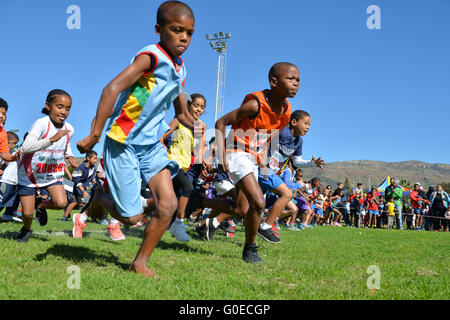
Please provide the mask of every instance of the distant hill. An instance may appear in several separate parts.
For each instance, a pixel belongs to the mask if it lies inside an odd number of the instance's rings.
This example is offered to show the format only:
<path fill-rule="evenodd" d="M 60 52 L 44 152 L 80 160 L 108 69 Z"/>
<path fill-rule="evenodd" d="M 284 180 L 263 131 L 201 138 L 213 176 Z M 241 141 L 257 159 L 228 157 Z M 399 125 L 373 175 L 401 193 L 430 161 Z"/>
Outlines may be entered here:
<path fill-rule="evenodd" d="M 382 183 L 387 176 L 408 180 L 413 183 L 418 182 L 427 190 L 429 185 L 435 185 L 441 183 L 450 183 L 450 164 L 434 164 L 417 161 L 387 162 L 363 160 L 357 161 L 348 161 L 329 163 L 324 171 L 318 168 L 302 168 L 305 177 L 308 179 L 318 176 L 321 180 L 323 185 L 331 184 L 334 190 L 338 182 L 344 183 L 347 176 L 350 184 L 353 186 L 358 182 L 362 182 L 365 188 L 368 186 L 368 174 L 370 174 L 370 185 L 378 185 Z"/>

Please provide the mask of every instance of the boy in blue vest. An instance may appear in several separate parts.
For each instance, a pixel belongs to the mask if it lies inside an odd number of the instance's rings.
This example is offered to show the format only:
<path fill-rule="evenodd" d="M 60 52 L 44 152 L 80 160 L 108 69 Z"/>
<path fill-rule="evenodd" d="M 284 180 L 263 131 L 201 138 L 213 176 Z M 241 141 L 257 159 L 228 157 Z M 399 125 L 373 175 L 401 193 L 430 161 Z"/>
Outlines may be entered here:
<path fill-rule="evenodd" d="M 104 88 L 90 134 L 76 145 L 82 154 L 92 149 L 99 140 L 108 118 L 104 148 L 105 173 L 108 183 L 111 196 L 106 194 L 98 184 L 95 190 L 89 212 L 91 216 L 100 219 L 104 211 L 96 208 L 105 209 L 116 219 L 127 225 L 134 225 L 143 219 L 143 209 L 140 197 L 141 181 L 149 186 L 156 205 L 155 213 L 145 231 L 143 240 L 136 257 L 129 269 L 149 277 L 156 275 L 147 267 L 148 259 L 167 228 L 178 204 L 173 188 L 168 188 L 172 183 L 172 177 L 178 173 L 178 166 L 176 162 L 168 159 L 167 152 L 159 140 L 164 119 L 173 102 L 176 116 L 181 122 L 190 123 L 194 121 L 188 111 L 182 90 L 186 75 L 186 69 L 180 57 L 189 46 L 194 29 L 195 19 L 192 10 L 185 3 L 177 1 L 165 1 L 158 9 L 155 30 L 160 37 L 160 42 L 155 45 L 149 45 L 138 52 L 128 67 L 124 70 Z M 74 232 L 81 232 L 86 223 L 77 214 L 74 220 Z"/>

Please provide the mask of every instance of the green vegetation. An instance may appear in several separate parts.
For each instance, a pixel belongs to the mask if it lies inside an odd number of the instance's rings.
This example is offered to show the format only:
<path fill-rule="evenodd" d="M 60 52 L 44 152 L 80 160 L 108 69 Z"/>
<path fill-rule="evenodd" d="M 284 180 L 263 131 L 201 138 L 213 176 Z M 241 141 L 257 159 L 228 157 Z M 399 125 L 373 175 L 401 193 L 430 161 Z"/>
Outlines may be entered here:
<path fill-rule="evenodd" d="M 327 227 L 321 227 L 297 232 L 281 229 L 282 244 L 274 245 L 263 242 L 259 252 L 265 263 L 260 265 L 249 265 L 241 260 L 244 236 L 240 225 L 235 238 L 227 238 L 220 230 L 212 242 L 199 239 L 191 228 L 188 232 L 192 238 L 189 243 L 179 243 L 167 231 L 151 258 L 149 267 L 158 274 L 156 279 L 148 279 L 127 271 L 128 266 L 134 257 L 141 242 L 143 229 L 134 227 L 127 231 L 127 239 L 119 243 L 110 242 L 105 226 L 89 223 L 85 230 L 85 238 L 77 240 L 71 237 L 72 222 L 58 222 L 63 212 L 49 212 L 49 224 L 42 228 L 34 221 L 34 235 L 27 244 L 17 243 L 13 239 L 22 225 L 15 223 L 0 224 L 0 299 L 173 299 L 218 299 L 222 300 L 245 299 L 286 299 L 290 300 L 323 299 L 450 299 L 449 272 L 450 233 Z M 367 287 L 368 267 L 374 265 L 381 270 L 380 289 L 372 291 Z M 79 268 L 81 277 L 80 289 L 68 289 L 67 282 L 72 274 L 67 271 L 72 264 Z"/>

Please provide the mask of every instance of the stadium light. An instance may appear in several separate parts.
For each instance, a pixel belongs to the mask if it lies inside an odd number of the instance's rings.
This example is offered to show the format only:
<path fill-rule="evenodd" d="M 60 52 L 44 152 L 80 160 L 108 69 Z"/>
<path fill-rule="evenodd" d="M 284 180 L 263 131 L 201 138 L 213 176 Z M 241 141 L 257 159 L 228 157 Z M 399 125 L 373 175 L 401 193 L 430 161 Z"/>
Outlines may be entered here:
<path fill-rule="evenodd" d="M 222 31 L 213 35 L 207 34 L 206 38 L 210 45 L 213 50 L 217 52 L 218 56 L 217 78 L 216 93 L 216 100 L 215 111 L 214 124 L 215 124 L 219 115 L 220 117 L 223 111 L 224 99 L 225 82 L 226 64 L 227 40 L 231 39 L 231 33 L 226 33 Z"/>

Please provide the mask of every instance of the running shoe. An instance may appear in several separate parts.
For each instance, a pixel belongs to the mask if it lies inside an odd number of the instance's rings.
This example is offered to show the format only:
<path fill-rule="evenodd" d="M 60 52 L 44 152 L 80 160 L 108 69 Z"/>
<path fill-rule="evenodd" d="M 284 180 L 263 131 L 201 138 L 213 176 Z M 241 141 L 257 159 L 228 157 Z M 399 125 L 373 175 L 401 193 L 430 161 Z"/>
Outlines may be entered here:
<path fill-rule="evenodd" d="M 81 219 L 81 214 L 74 214 L 73 217 L 73 222 L 74 226 L 72 232 L 73 237 L 77 239 L 81 239 L 82 237 L 82 232 L 85 227 L 86 227 L 87 223 L 82 223 L 80 217 Z"/>
<path fill-rule="evenodd" d="M 69 221 L 69 218 L 65 216 L 64 216 L 58 221 L 62 222 L 66 222 Z"/>
<path fill-rule="evenodd" d="M 32 230 L 25 229 L 25 227 L 22 227 L 20 230 L 18 235 L 16 239 L 17 242 L 28 242 L 29 239 L 32 235 Z"/>
<path fill-rule="evenodd" d="M 208 241 L 211 241 L 215 235 L 217 231 L 218 228 L 214 227 L 213 223 L 213 219 L 207 218 L 206 221 L 206 237 Z"/>
<path fill-rule="evenodd" d="M 36 208 L 36 219 L 41 226 L 43 226 L 47 225 L 48 219 L 48 215 L 46 210 L 44 209 Z"/>
<path fill-rule="evenodd" d="M 125 236 L 122 232 L 120 228 L 120 223 L 118 222 L 114 225 L 113 226 L 110 222 L 108 225 L 108 232 L 112 241 L 118 241 L 125 240 Z"/>
<path fill-rule="evenodd" d="M 294 231 L 300 231 L 300 230 L 299 228 L 294 225 L 296 224 L 290 224 L 288 228 L 289 230 Z"/>
<path fill-rule="evenodd" d="M 270 228 L 263 230 L 260 226 L 257 232 L 258 235 L 265 240 L 271 243 L 280 243 L 281 241 L 281 239 L 275 235 L 272 229 L 273 228 Z"/>
<path fill-rule="evenodd" d="M 190 239 L 189 235 L 186 232 L 184 224 L 179 222 L 173 222 L 169 229 L 169 232 L 174 236 L 177 241 L 184 242 L 188 242 Z"/>
<path fill-rule="evenodd" d="M 199 236 L 203 238 L 204 237 L 206 237 L 206 232 L 207 234 L 206 228 L 202 226 L 199 224 L 195 227 L 194 231 L 195 230 Z"/>
<path fill-rule="evenodd" d="M 248 263 L 262 263 L 263 261 L 259 256 L 257 252 L 256 245 L 254 244 L 245 244 L 244 247 L 242 255 L 243 260 Z"/>

